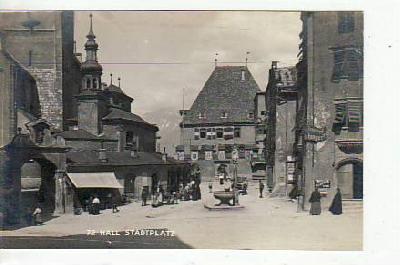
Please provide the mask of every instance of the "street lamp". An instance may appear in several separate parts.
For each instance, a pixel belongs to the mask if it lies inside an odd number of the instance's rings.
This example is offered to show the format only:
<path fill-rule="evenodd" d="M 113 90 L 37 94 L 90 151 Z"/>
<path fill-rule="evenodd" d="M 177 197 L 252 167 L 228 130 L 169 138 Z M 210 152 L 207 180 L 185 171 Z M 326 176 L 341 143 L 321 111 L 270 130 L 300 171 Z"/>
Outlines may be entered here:
<path fill-rule="evenodd" d="M 239 204 L 239 198 L 237 190 L 237 161 L 239 157 L 239 154 L 237 149 L 236 146 L 235 146 L 232 152 L 232 159 L 234 167 L 234 173 L 233 171 L 234 179 L 234 183 L 233 187 L 234 195 L 234 205 Z"/>

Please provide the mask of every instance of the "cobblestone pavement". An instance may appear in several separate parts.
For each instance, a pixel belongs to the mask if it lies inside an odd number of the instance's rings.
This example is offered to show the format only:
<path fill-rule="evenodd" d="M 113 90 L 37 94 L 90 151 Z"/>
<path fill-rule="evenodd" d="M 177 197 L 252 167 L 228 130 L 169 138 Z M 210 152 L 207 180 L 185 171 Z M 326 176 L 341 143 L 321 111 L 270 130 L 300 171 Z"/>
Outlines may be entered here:
<path fill-rule="evenodd" d="M 138 231 L 142 229 L 166 229 L 173 232 L 176 240 L 164 244 L 151 237 L 161 237 L 157 235 L 147 235 L 155 243 L 148 248 L 184 248 L 189 247 L 207 249 L 281 249 L 304 250 L 362 250 L 362 240 L 363 224 L 362 211 L 347 213 L 335 217 L 325 210 L 320 216 L 311 216 L 306 212 L 296 212 L 296 204 L 281 198 L 258 198 L 257 184 L 249 183 L 249 195 L 240 196 L 240 203 L 244 208 L 240 209 L 221 211 L 209 211 L 204 207 L 204 203 L 213 204 L 212 194 L 208 192 L 207 183 L 202 184 L 202 201 L 186 201 L 173 205 L 167 205 L 156 208 L 149 206 L 142 207 L 140 203 L 136 202 L 120 207 L 120 212 L 114 214 L 109 210 L 102 211 L 101 215 L 64 215 L 53 219 L 40 226 L 27 227 L 11 231 L 1 231 L 2 236 L 35 237 L 66 237 L 78 234 L 80 238 L 89 238 L 88 233 L 100 238 L 105 238 L 115 232 L 124 233 Z M 121 235 L 114 235 L 112 240 L 129 241 L 129 237 Z M 140 248 L 146 245 L 140 246 L 140 240 L 136 244 L 120 246 L 123 247 Z M 26 240 L 26 248 L 34 248 L 34 240 Z M 144 236 L 142 242 L 150 239 Z M 219 188 L 215 182 L 215 189 Z M 100 235 L 107 232 L 109 235 Z"/>

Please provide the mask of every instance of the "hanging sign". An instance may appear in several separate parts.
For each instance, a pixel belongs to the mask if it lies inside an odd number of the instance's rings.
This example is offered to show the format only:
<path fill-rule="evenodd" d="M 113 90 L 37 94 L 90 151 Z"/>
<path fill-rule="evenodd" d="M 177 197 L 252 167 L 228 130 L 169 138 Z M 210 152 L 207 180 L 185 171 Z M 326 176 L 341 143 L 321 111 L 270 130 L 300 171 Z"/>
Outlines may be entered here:
<path fill-rule="evenodd" d="M 310 142 L 321 142 L 326 140 L 327 138 L 326 129 L 321 129 L 314 127 L 309 127 L 304 130 L 304 140 Z"/>

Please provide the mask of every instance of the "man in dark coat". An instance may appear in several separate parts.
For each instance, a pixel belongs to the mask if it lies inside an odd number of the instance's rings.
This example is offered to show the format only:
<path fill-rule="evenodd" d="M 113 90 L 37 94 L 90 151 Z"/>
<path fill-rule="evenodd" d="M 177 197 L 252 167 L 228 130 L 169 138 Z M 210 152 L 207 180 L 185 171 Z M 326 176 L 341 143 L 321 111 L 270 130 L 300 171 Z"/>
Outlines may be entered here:
<path fill-rule="evenodd" d="M 147 205 L 146 201 L 147 201 L 148 194 L 146 189 L 143 187 L 142 192 L 142 196 L 141 194 L 142 200 L 142 206 L 146 206 Z"/>
<path fill-rule="evenodd" d="M 342 199 L 341 192 L 339 188 L 337 188 L 337 193 L 335 195 L 331 205 L 329 208 L 329 210 L 332 214 L 337 215 L 338 215 L 342 214 Z"/>
<path fill-rule="evenodd" d="M 319 193 L 317 186 L 314 191 L 313 191 L 309 200 L 310 204 L 311 202 L 310 214 L 313 215 L 320 215 L 321 213 L 321 196 L 320 191 Z"/>
<path fill-rule="evenodd" d="M 259 193 L 259 198 L 263 198 L 263 194 L 264 186 L 263 182 L 260 180 L 259 181 L 259 191 L 260 195 Z"/>

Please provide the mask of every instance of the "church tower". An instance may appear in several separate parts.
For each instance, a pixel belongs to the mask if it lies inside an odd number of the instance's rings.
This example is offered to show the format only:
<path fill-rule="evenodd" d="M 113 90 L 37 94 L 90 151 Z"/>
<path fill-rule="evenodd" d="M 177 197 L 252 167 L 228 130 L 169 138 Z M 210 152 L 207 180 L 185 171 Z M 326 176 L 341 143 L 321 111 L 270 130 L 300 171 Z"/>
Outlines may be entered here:
<path fill-rule="evenodd" d="M 98 63 L 97 56 L 98 45 L 95 40 L 96 37 L 93 32 L 92 18 L 92 14 L 90 14 L 90 30 L 87 36 L 87 40 L 85 44 L 86 58 L 82 64 L 81 69 L 83 74 L 82 83 L 82 90 L 96 90 L 101 89 L 101 84 L 102 66 Z"/>
<path fill-rule="evenodd" d="M 78 127 L 93 134 L 98 135 L 102 133 L 102 119 L 107 111 L 107 99 L 104 94 L 101 83 L 102 67 L 98 62 L 97 55 L 98 45 L 95 40 L 96 37 L 93 32 L 92 14 L 90 14 L 90 28 L 85 45 L 86 54 L 86 58 L 80 67 L 83 75 L 82 80 L 82 88 L 80 93 L 77 97 L 78 103 Z"/>

